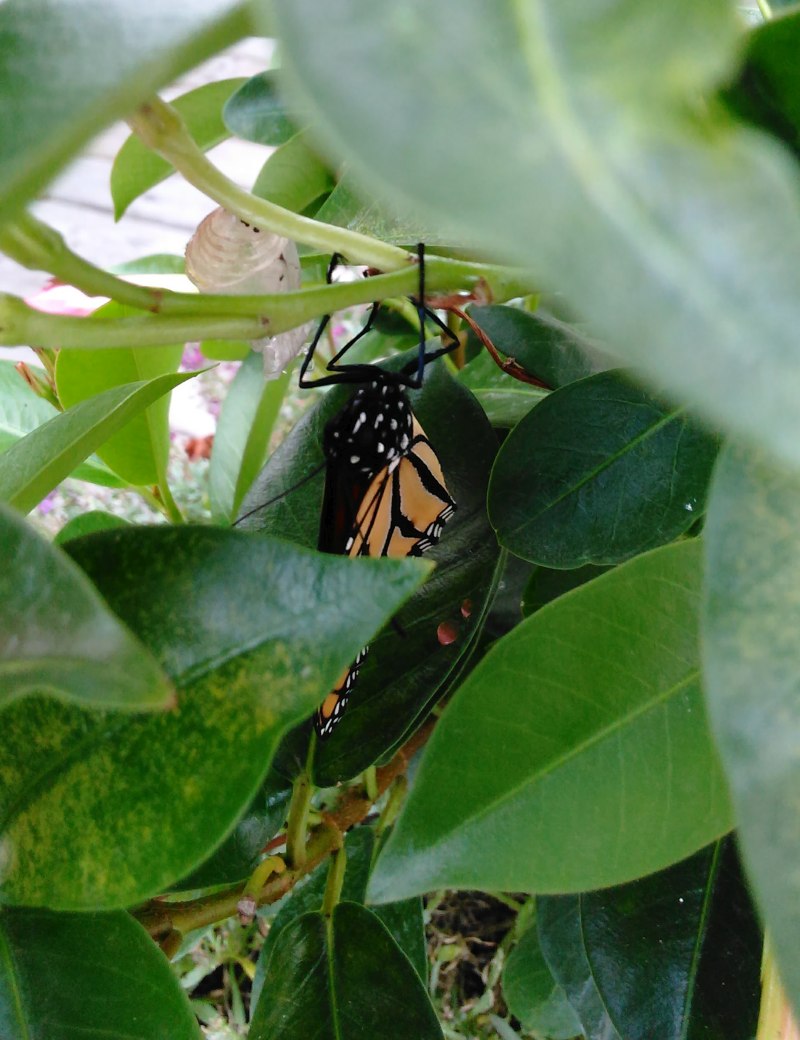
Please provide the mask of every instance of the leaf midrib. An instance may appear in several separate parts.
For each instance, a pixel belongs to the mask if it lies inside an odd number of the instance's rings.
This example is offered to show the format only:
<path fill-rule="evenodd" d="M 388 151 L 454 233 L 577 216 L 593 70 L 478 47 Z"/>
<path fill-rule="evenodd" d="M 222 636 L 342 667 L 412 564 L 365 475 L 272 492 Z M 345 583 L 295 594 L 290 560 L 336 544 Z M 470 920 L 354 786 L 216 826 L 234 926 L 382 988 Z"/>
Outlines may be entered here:
<path fill-rule="evenodd" d="M 700 680 L 700 666 L 690 670 L 685 677 L 656 696 L 648 700 L 635 710 L 620 717 L 608 725 L 598 730 L 563 753 L 549 760 L 543 769 L 529 775 L 488 802 L 477 812 L 463 819 L 450 829 L 440 831 L 436 844 L 441 845 L 444 841 L 480 822 L 503 805 L 512 801 L 530 787 L 540 783 L 544 779 L 620 730 L 634 723 L 637 719 L 658 707 Z"/>
<path fill-rule="evenodd" d="M 555 508 L 572 495 L 576 494 L 600 474 L 611 467 L 630 452 L 635 451 L 638 446 L 656 434 L 685 411 L 685 407 L 679 407 L 664 415 L 657 421 L 646 427 L 614 453 L 603 458 L 601 462 L 554 498 L 547 501 L 540 510 L 526 515 L 525 520 L 507 534 L 515 535 L 545 514 Z"/>

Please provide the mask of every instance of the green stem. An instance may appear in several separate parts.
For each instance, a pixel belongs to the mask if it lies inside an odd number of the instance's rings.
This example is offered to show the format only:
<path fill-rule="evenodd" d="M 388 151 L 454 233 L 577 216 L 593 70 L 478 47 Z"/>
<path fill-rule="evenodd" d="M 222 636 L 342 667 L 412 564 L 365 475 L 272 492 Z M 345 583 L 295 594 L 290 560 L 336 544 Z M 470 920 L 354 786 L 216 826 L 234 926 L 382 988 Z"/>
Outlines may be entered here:
<path fill-rule="evenodd" d="M 159 482 L 157 490 L 158 492 L 156 497 L 163 505 L 163 510 L 168 519 L 174 524 L 181 524 L 185 523 L 185 519 L 172 494 L 165 475 Z"/>
<path fill-rule="evenodd" d="M 341 847 L 334 852 L 330 862 L 322 908 L 322 912 L 326 917 L 330 917 L 341 896 L 346 864 L 346 853 L 345 848 Z"/>
<path fill-rule="evenodd" d="M 758 7 L 765 21 L 771 20 L 772 16 L 772 11 L 769 3 L 765 0 L 757 0 Z"/>
<path fill-rule="evenodd" d="M 369 236 L 302 216 L 246 191 L 227 178 L 207 158 L 195 142 L 177 111 L 157 96 L 139 109 L 130 122 L 133 129 L 146 145 L 166 159 L 192 184 L 219 204 L 248 222 L 289 238 L 319 248 L 324 254 L 341 253 L 352 263 L 369 265 L 385 272 L 408 270 L 416 271 L 416 256 L 404 249 L 380 241 Z M 426 283 L 429 289 L 454 290 L 464 286 L 473 287 L 480 280 L 485 281 L 494 299 L 506 299 L 535 292 L 530 273 L 455 259 L 431 254 L 426 257 Z M 495 290 L 495 277 L 500 273 L 501 282 L 509 278 L 515 282 L 514 290 L 504 294 Z M 387 298 L 388 294 L 373 296 L 373 300 Z M 400 295 L 410 294 L 404 290 Z"/>
<path fill-rule="evenodd" d="M 292 293 L 251 296 L 208 296 L 161 291 L 159 313 L 114 319 L 86 318 L 48 314 L 30 307 L 17 297 L 0 293 L 0 345 L 15 346 L 21 344 L 47 348 L 81 347 L 86 349 L 137 346 L 152 346 L 208 339 L 256 339 L 286 331 L 322 315 L 360 304 L 411 294 L 418 287 L 416 270 L 407 269 L 366 279 L 308 288 Z M 495 298 L 507 299 L 522 292 L 521 272 L 447 260 L 447 268 L 426 266 L 428 288 L 435 292 L 458 285 L 473 289 L 480 280 L 489 286 Z M 172 304 L 182 300 L 191 302 L 192 309 L 182 303 L 178 314 Z"/>
<path fill-rule="evenodd" d="M 315 246 L 325 253 L 340 252 L 354 262 L 366 264 L 385 270 L 394 270 L 411 265 L 415 258 L 404 249 L 381 242 L 366 235 L 321 223 L 254 196 L 231 181 L 207 159 L 190 134 L 181 116 L 173 107 L 156 96 L 138 109 L 129 124 L 145 145 L 163 157 L 192 184 L 219 204 L 248 222 L 296 241 Z"/>
<path fill-rule="evenodd" d="M 286 851 L 289 864 L 296 869 L 301 868 L 305 862 L 309 812 L 313 789 L 308 773 L 304 770 L 295 780 L 288 814 Z"/>

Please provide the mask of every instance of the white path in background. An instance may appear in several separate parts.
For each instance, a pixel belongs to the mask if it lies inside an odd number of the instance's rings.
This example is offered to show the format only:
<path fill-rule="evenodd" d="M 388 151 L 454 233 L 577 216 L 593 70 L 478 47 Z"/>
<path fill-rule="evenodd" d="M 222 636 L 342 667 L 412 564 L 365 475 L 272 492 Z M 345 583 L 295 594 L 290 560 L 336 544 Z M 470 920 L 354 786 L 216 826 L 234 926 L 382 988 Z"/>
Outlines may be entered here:
<path fill-rule="evenodd" d="M 61 232 L 71 249 L 100 266 L 108 266 L 153 253 L 183 253 L 187 241 L 198 223 L 216 204 L 175 174 L 132 203 L 119 222 L 115 222 L 109 184 L 113 159 L 130 132 L 125 123 L 117 123 L 92 141 L 82 154 L 61 173 L 32 207 L 34 214 Z M 161 94 L 169 100 L 205 83 L 221 79 L 251 76 L 271 66 L 272 48 L 269 40 L 247 39 L 191 71 Z M 270 150 L 251 143 L 231 139 L 209 152 L 209 156 L 229 177 L 244 187 L 250 188 Z M 191 380 L 173 393 L 171 416 L 172 427 L 199 436 L 213 431 L 214 423 Z M 23 269 L 0 253 L 0 290 L 25 297 L 41 289 L 48 279 L 48 274 Z M 19 358 L 38 363 L 32 352 L 25 348 L 0 348 L 0 359 Z"/>

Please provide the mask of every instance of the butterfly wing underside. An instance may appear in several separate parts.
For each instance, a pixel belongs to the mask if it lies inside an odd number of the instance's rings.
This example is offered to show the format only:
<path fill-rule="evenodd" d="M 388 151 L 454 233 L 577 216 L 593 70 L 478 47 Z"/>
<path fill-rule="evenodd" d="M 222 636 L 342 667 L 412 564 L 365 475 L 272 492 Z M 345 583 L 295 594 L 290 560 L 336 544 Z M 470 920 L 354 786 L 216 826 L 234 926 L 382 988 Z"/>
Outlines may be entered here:
<path fill-rule="evenodd" d="M 455 504 L 447 489 L 439 460 L 416 417 L 412 417 L 411 432 L 402 449 L 373 474 L 354 474 L 335 462 L 329 462 L 319 544 L 320 549 L 352 556 L 393 557 L 419 556 L 438 542 L 444 525 L 455 512 Z M 315 727 L 321 739 L 329 736 L 344 711 L 367 652 L 365 646 L 350 667 L 344 670 L 316 714 Z"/>

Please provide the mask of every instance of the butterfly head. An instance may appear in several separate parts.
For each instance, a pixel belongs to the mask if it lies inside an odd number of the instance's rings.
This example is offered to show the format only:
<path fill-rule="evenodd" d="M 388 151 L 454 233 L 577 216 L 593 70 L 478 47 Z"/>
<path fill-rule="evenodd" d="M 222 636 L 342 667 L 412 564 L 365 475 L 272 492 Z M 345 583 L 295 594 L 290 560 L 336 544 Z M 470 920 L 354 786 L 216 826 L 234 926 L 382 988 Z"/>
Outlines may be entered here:
<path fill-rule="evenodd" d="M 326 459 L 362 473 L 373 473 L 407 453 L 411 444 L 413 432 L 413 415 L 409 401 L 401 386 L 393 383 L 376 381 L 360 386 L 350 400 L 327 424 L 323 440 L 323 446 Z"/>

